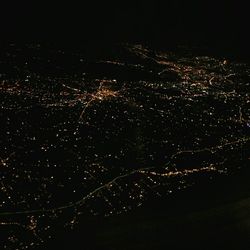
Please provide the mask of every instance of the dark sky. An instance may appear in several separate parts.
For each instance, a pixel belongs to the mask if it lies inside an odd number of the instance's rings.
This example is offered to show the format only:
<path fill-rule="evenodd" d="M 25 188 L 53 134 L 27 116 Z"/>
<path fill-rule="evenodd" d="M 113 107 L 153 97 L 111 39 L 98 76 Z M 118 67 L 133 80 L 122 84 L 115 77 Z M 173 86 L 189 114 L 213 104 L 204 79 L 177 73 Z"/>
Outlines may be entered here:
<path fill-rule="evenodd" d="M 123 41 L 144 41 L 168 43 L 215 44 L 222 46 L 242 46 L 248 44 L 248 31 L 247 15 L 248 8 L 238 2 L 224 1 L 190 0 L 156 1 L 116 1 L 116 4 L 105 1 L 93 1 L 89 2 L 83 1 L 77 4 L 70 1 L 67 3 L 60 2 L 51 4 L 41 4 L 25 2 L 2 4 L 0 11 L 1 19 L 1 23 L 2 39 L 30 40 L 35 39 L 48 41 L 53 40 L 68 43 L 80 42 L 88 40 L 98 40 L 102 39 L 106 40 Z"/>

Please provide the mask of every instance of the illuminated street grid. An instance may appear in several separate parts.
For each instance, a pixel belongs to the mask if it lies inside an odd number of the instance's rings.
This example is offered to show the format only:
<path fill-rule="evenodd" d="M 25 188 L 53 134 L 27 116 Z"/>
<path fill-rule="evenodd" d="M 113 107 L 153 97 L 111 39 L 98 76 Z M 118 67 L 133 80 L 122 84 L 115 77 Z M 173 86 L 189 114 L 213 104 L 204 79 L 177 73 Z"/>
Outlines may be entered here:
<path fill-rule="evenodd" d="M 0 62 L 0 122 L 1 126 L 0 165 L 0 226 L 4 238 L 1 249 L 30 249 L 52 237 L 56 226 L 73 227 L 82 216 L 109 216 L 124 213 L 139 206 L 143 206 L 145 200 L 161 198 L 203 180 L 233 173 L 249 164 L 250 152 L 250 69 L 246 64 L 234 62 L 227 59 L 193 55 L 189 53 L 175 53 L 154 51 L 139 45 L 128 45 L 118 46 L 107 56 L 102 55 L 98 58 L 85 57 L 84 52 L 72 54 L 63 51 L 45 50 L 39 45 L 18 48 L 13 44 L 7 49 Z"/>

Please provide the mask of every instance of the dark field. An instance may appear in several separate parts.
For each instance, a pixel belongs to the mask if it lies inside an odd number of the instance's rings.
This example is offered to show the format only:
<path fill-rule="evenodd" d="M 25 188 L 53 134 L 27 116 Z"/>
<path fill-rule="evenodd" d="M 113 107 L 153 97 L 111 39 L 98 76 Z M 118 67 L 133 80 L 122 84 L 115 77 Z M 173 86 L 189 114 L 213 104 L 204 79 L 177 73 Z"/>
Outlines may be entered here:
<path fill-rule="evenodd" d="M 36 44 L 23 45 L 10 44 L 3 45 L 0 60 L 0 172 L 0 221 L 1 249 L 224 249 L 250 249 L 250 231 L 249 169 L 250 157 L 250 65 L 238 59 L 217 54 L 212 54 L 205 50 L 180 48 L 169 51 L 140 45 L 120 44 L 105 46 L 86 46 L 80 50 L 55 49 L 51 46 Z"/>

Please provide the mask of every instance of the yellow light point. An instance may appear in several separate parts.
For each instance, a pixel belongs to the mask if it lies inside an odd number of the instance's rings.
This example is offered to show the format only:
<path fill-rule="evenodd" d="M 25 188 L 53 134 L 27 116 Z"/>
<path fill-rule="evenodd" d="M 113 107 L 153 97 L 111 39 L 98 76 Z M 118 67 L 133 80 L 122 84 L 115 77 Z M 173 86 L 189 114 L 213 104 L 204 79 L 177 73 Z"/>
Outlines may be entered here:
<path fill-rule="evenodd" d="M 14 152 L 12 153 L 8 156 L 8 157 L 4 159 L 0 158 L 0 167 L 8 167 L 8 162 L 13 155 L 15 155 L 15 152 Z"/>

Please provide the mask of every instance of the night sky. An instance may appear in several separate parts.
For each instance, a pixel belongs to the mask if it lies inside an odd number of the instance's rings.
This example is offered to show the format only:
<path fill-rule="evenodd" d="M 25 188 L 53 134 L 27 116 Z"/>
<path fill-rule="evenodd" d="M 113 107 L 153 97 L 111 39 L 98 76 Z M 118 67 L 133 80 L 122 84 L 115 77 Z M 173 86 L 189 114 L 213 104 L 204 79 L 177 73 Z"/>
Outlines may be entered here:
<path fill-rule="evenodd" d="M 49 41 L 54 41 L 66 44 L 74 44 L 89 41 L 103 40 L 122 41 L 133 41 L 152 42 L 163 45 L 178 44 L 184 44 L 212 46 L 216 46 L 219 48 L 231 48 L 246 52 L 248 41 L 247 30 L 248 26 L 247 21 L 247 11 L 246 4 L 241 4 L 236 1 L 232 3 L 220 1 L 190 1 L 178 0 L 176 1 L 136 1 L 126 2 L 117 1 L 114 3 L 103 1 L 93 1 L 86 3 L 64 3 L 60 2 L 51 4 L 11 3 L 3 5 L 1 9 L 1 26 L 2 40 L 16 40 L 27 41 L 32 40 Z"/>

